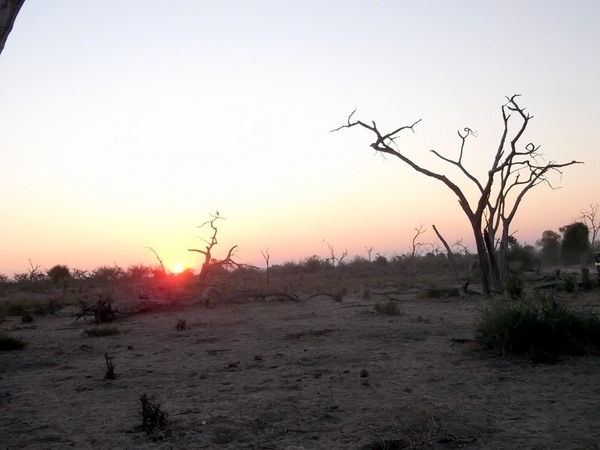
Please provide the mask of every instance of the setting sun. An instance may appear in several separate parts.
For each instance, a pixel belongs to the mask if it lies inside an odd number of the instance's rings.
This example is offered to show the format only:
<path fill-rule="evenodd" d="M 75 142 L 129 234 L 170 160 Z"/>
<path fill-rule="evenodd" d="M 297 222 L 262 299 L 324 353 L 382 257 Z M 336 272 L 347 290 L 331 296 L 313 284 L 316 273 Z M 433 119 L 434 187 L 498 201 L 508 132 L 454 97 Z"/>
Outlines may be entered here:
<path fill-rule="evenodd" d="M 175 263 L 173 267 L 172 272 L 176 274 L 183 272 L 185 269 L 184 265 L 181 263 Z"/>

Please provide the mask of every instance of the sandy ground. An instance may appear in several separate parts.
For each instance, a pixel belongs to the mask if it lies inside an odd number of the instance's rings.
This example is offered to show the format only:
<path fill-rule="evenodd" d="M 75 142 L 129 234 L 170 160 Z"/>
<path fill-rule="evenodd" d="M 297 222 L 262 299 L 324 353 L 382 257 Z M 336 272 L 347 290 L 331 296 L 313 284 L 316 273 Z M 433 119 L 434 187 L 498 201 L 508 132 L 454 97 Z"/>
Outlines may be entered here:
<path fill-rule="evenodd" d="M 209 309 L 195 305 L 126 317 L 113 323 L 122 333 L 94 339 L 81 334 L 94 325 L 74 320 L 69 310 L 37 319 L 30 327 L 11 316 L 0 328 L 30 342 L 25 350 L 0 353 L 0 449 L 212 449 L 375 449 L 379 448 L 560 449 L 595 449 L 600 441 L 600 358 L 565 358 L 557 365 L 534 365 L 525 357 L 500 358 L 477 349 L 475 344 L 452 341 L 472 338 L 472 323 L 485 302 L 480 298 L 473 301 L 422 299 L 411 293 L 397 296 L 404 313 L 401 317 L 374 314 L 374 298 L 347 297 L 340 303 L 327 298 L 314 298 L 301 306 L 289 301 L 264 301 L 217 305 Z M 169 415 L 171 435 L 160 441 L 141 431 L 141 394 L 152 395 Z M 117 380 L 105 380 L 105 352 L 113 358 Z M 587 294 L 571 301 L 598 306 L 600 294 Z M 189 329 L 177 332 L 176 323 L 184 318 Z"/>

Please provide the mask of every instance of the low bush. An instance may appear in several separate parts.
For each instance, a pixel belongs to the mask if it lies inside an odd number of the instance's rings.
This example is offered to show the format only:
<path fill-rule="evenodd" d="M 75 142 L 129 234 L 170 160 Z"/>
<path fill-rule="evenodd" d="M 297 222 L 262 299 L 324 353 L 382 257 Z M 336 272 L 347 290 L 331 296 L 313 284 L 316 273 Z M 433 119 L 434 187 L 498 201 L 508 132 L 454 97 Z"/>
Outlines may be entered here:
<path fill-rule="evenodd" d="M 524 288 L 525 284 L 522 276 L 518 274 L 511 274 L 506 280 L 505 285 L 505 289 L 506 293 L 510 295 L 514 299 L 521 298 L 524 292 Z"/>
<path fill-rule="evenodd" d="M 577 275 L 568 273 L 563 275 L 564 287 L 564 291 L 569 293 L 573 293 L 577 291 Z"/>
<path fill-rule="evenodd" d="M 10 336 L 6 334 L 0 333 L 0 351 L 4 351 L 19 350 L 24 348 L 28 343 L 17 337 Z"/>
<path fill-rule="evenodd" d="M 112 361 L 112 357 L 109 357 L 108 353 L 105 353 L 105 363 L 106 365 L 105 374 L 104 378 L 110 380 L 115 380 L 116 378 L 114 370 L 115 367 L 113 362 Z"/>
<path fill-rule="evenodd" d="M 153 436 L 157 439 L 163 439 L 169 436 L 171 432 L 170 431 L 168 417 L 168 413 L 162 410 L 160 404 L 155 403 L 153 398 L 147 396 L 147 394 L 141 394 L 140 399 L 142 406 L 142 413 L 141 411 L 142 423 L 141 428 L 149 435 Z"/>
<path fill-rule="evenodd" d="M 397 303 L 393 300 L 389 300 L 385 302 L 377 302 L 374 306 L 376 313 L 386 315 L 392 315 L 396 316 L 401 314 L 401 310 Z"/>
<path fill-rule="evenodd" d="M 83 330 L 82 335 L 89 337 L 101 337 L 118 334 L 121 332 L 117 327 L 98 326 L 84 331 Z"/>
<path fill-rule="evenodd" d="M 497 299 L 483 311 L 475 327 L 475 339 L 483 346 L 503 355 L 507 353 L 531 353 L 536 360 L 552 360 L 554 356 L 563 354 L 576 355 L 600 355 L 600 318 L 590 311 L 572 309 L 541 293 L 531 296 L 520 299 Z"/>

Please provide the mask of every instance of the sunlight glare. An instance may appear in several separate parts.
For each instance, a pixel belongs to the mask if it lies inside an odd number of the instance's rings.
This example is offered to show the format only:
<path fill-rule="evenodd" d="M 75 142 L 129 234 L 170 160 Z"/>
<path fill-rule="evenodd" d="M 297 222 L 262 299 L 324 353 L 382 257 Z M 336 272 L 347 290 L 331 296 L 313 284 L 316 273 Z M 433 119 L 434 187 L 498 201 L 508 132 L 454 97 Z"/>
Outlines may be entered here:
<path fill-rule="evenodd" d="M 178 274 L 184 271 L 185 269 L 184 265 L 181 263 L 175 263 L 172 270 L 173 273 Z"/>

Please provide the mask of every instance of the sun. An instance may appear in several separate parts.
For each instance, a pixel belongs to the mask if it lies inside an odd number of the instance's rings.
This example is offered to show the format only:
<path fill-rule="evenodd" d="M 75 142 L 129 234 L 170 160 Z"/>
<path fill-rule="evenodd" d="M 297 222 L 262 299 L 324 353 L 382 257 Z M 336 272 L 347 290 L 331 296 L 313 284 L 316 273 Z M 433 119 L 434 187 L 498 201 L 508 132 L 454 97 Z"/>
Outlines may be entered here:
<path fill-rule="evenodd" d="M 178 274 L 184 271 L 185 269 L 184 265 L 181 263 L 175 263 L 173 266 L 172 272 L 176 274 Z"/>

